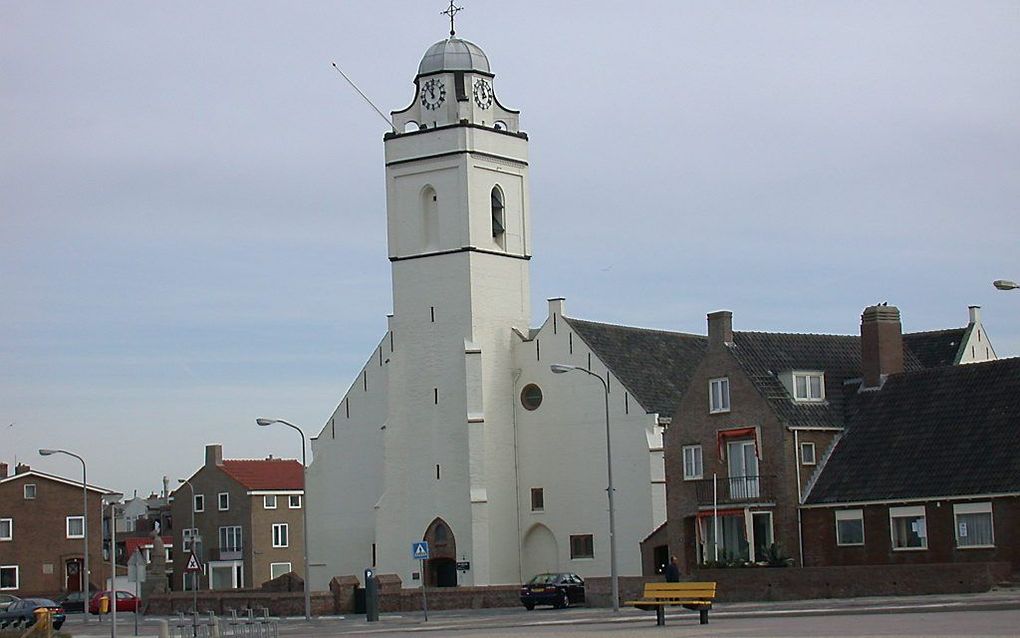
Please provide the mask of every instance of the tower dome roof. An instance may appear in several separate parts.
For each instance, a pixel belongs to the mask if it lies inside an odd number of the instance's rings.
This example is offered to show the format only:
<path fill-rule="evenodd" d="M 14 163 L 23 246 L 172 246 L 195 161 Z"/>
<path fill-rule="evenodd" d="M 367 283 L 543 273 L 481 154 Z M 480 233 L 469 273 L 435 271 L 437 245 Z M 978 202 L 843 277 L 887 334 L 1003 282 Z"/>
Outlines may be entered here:
<path fill-rule="evenodd" d="M 486 73 L 490 73 L 489 63 L 486 54 L 476 45 L 464 39 L 452 37 L 436 43 L 427 50 L 420 63 L 418 73 L 420 75 L 444 71 L 478 71 Z"/>

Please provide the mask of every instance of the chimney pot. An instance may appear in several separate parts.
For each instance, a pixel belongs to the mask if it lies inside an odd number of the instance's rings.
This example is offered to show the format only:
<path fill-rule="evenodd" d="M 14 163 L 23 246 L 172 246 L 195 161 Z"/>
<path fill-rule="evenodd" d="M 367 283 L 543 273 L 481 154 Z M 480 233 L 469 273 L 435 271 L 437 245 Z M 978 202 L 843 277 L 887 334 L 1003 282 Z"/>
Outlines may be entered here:
<path fill-rule="evenodd" d="M 904 372 L 902 329 L 899 310 L 895 306 L 880 305 L 867 307 L 861 315 L 861 370 L 865 388 L 880 387 L 888 375 Z"/>
<path fill-rule="evenodd" d="M 206 446 L 206 466 L 223 466 L 222 446 L 221 444 L 210 444 Z"/>
<path fill-rule="evenodd" d="M 977 324 L 981 322 L 981 306 L 976 305 L 972 305 L 968 307 L 969 311 L 969 324 Z"/>
<path fill-rule="evenodd" d="M 732 312 L 727 310 L 720 310 L 707 314 L 708 326 L 709 349 L 717 349 L 733 343 L 732 317 Z"/>
<path fill-rule="evenodd" d="M 548 298 L 548 310 L 549 316 L 558 315 L 563 316 L 565 312 L 565 298 L 563 297 Z"/>

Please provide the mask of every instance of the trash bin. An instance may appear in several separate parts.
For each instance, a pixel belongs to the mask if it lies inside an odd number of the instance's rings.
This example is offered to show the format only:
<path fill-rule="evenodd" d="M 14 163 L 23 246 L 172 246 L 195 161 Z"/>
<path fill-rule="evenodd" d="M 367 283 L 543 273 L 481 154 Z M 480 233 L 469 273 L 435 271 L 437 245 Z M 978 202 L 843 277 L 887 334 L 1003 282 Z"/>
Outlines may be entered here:
<path fill-rule="evenodd" d="M 99 598 L 98 614 L 105 614 L 109 613 L 110 609 L 110 598 L 106 595 L 104 595 Z"/>

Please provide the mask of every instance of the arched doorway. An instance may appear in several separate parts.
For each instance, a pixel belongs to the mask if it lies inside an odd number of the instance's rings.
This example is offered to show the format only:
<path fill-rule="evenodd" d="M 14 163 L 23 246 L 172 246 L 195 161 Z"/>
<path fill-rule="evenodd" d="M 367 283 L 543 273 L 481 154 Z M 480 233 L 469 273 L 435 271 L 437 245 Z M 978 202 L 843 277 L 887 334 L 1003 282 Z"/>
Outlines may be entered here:
<path fill-rule="evenodd" d="M 554 572 L 559 571 L 558 551 L 555 537 L 549 528 L 541 524 L 536 524 L 528 530 L 522 542 L 523 576 L 526 582 L 537 574 L 545 572 Z"/>
<path fill-rule="evenodd" d="M 448 524 L 440 518 L 436 518 L 428 527 L 423 539 L 429 543 L 430 559 L 425 564 L 425 584 L 430 587 L 457 587 L 456 554 L 456 543 L 454 535 Z"/>

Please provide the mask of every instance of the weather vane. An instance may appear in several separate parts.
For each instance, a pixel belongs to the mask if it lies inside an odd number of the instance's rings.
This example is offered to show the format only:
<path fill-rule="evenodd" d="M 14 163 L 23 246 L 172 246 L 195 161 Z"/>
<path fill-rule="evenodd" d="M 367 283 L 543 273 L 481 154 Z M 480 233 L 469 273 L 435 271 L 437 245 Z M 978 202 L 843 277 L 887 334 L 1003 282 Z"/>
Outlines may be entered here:
<path fill-rule="evenodd" d="M 455 6 L 454 0 L 450 0 L 450 4 L 449 8 L 445 11 L 441 12 L 442 15 L 447 15 L 449 16 L 451 28 L 450 29 L 450 35 L 451 37 L 455 36 L 455 30 L 454 23 L 455 15 L 464 8 Z"/>

